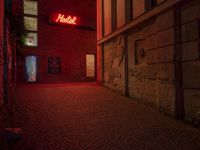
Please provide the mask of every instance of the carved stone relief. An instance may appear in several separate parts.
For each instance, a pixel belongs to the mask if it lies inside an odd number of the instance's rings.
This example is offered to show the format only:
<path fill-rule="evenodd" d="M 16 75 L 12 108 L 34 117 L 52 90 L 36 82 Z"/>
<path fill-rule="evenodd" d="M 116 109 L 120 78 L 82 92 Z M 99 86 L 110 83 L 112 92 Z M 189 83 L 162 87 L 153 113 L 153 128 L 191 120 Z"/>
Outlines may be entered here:
<path fill-rule="evenodd" d="M 105 81 L 113 86 L 117 86 L 119 83 L 121 79 L 124 72 L 123 70 L 124 66 L 123 68 L 124 54 L 124 35 L 121 35 L 117 37 L 116 43 L 112 43 L 117 45 L 112 49 L 111 64 L 111 68 L 106 72 L 105 73 Z"/>

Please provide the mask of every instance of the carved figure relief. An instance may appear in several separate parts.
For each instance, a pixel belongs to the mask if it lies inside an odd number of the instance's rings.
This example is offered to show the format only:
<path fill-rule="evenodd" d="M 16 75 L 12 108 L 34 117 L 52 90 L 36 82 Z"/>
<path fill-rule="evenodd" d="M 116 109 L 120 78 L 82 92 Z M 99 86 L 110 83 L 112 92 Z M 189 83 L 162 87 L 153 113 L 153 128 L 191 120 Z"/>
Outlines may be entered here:
<path fill-rule="evenodd" d="M 106 72 L 105 73 L 105 81 L 112 85 L 113 86 L 117 86 L 119 81 L 122 77 L 123 71 L 124 52 L 124 37 L 125 36 L 121 35 L 117 37 L 116 46 L 112 51 L 112 55 L 111 57 L 112 61 L 110 70 Z"/>

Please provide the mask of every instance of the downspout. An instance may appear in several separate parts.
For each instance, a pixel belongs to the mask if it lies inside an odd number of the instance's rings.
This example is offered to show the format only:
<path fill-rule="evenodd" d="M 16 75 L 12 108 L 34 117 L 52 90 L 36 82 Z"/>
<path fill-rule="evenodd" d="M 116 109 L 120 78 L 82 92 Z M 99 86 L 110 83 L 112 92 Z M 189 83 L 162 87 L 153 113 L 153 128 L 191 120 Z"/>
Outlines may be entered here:
<path fill-rule="evenodd" d="M 124 49 L 125 55 L 124 53 L 125 57 L 125 65 L 124 63 L 125 67 L 124 66 L 125 70 L 124 68 L 125 73 L 124 71 L 125 75 L 125 96 L 129 97 L 129 73 L 128 68 L 129 70 L 128 63 L 128 43 L 127 34 L 125 31 L 124 36 Z"/>
<path fill-rule="evenodd" d="M 180 6 L 178 3 L 174 8 L 174 15 L 175 29 L 174 33 L 175 39 L 174 55 L 175 79 L 175 89 L 176 93 L 175 108 L 175 114 L 178 119 L 184 119 L 185 115 L 184 104 L 183 85 L 182 80 L 183 82 L 182 71 L 182 57 L 181 40 L 181 11 Z"/>
<path fill-rule="evenodd" d="M 7 20 L 8 19 L 4 18 L 4 25 L 3 29 L 4 27 L 3 34 L 4 37 L 3 42 L 3 103 L 6 104 L 8 103 L 8 72 L 7 57 L 7 37 L 8 39 L 7 30 Z"/>
<path fill-rule="evenodd" d="M 7 52 L 8 36 L 7 28 L 8 26 L 7 18 L 8 12 L 8 8 L 7 1 L 5 0 L 4 3 L 4 12 L 3 27 L 3 104 L 8 104 L 8 71 L 7 56 Z"/>

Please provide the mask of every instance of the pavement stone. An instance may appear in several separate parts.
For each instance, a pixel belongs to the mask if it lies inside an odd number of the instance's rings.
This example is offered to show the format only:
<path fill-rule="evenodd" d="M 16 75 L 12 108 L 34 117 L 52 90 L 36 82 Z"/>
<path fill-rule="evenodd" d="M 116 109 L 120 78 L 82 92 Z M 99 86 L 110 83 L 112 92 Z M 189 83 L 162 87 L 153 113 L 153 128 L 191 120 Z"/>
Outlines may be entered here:
<path fill-rule="evenodd" d="M 171 117 L 162 114 L 150 107 L 140 103 L 132 99 L 125 97 L 98 85 L 86 83 L 82 83 L 78 84 L 22 84 L 17 86 L 15 96 L 14 114 L 12 114 L 12 126 L 23 128 L 22 140 L 8 146 L 10 150 L 200 150 L 200 130 L 179 121 Z"/>

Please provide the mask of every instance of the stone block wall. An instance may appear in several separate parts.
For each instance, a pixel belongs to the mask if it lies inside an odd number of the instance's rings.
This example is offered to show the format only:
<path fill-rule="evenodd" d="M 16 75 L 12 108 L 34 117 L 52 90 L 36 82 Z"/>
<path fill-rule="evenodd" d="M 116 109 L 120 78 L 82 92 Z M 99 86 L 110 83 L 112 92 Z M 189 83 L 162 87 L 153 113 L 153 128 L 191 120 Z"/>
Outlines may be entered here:
<path fill-rule="evenodd" d="M 184 102 L 186 119 L 189 121 L 195 122 L 196 121 L 200 121 L 200 19 L 200 5 L 199 0 L 194 0 L 196 1 L 192 1 L 186 5 L 181 8 L 181 35 L 182 33 L 181 39 L 182 57 L 183 79 Z"/>
<path fill-rule="evenodd" d="M 168 114 L 174 116 L 183 115 L 182 106 L 182 102 L 184 102 L 185 119 L 192 122 L 200 122 L 200 4 L 199 0 L 192 0 L 190 1 L 181 1 L 179 6 L 177 5 L 180 9 L 180 30 L 175 30 L 177 29 L 175 25 L 179 20 L 175 20 L 179 10 L 174 6 L 156 15 L 132 28 L 128 29 L 124 35 L 119 35 L 104 43 L 103 56 L 103 76 L 104 86 L 119 92 L 123 94 L 128 93 L 130 97 L 149 105 L 151 105 Z M 128 65 L 125 63 L 125 53 L 127 49 L 128 56 L 127 54 Z M 128 72 L 128 77 L 124 76 L 126 71 Z M 164 4 L 164 0 L 160 0 L 159 2 Z M 124 70 L 126 65 L 128 66 L 128 70 Z M 181 61 L 175 60 L 181 57 Z M 179 83 L 181 78 L 182 74 L 182 83 Z M 127 46 L 123 44 L 127 42 Z M 178 39 L 178 43 L 174 43 L 177 41 Z M 126 88 L 129 91 L 125 91 Z M 126 85 L 124 84 L 128 81 Z"/>
<path fill-rule="evenodd" d="M 171 115 L 175 115 L 175 99 L 174 64 L 174 15 L 173 10 L 169 10 L 164 12 L 156 17 L 152 18 L 146 22 L 138 28 L 133 30 L 132 32 L 128 33 L 128 54 L 129 78 L 128 76 L 129 84 L 129 96 L 135 98 L 142 102 L 153 106 L 158 108 L 162 111 L 167 113 Z M 168 21 L 162 21 L 166 19 Z"/>
<path fill-rule="evenodd" d="M 105 86 L 118 92 L 122 94 L 126 93 L 125 92 L 125 83 L 124 64 L 125 64 L 124 57 L 124 37 L 125 36 L 121 35 L 109 41 L 104 44 L 104 50 L 103 55 L 104 61 L 103 59 L 104 68 L 103 72 L 104 86 Z"/>

